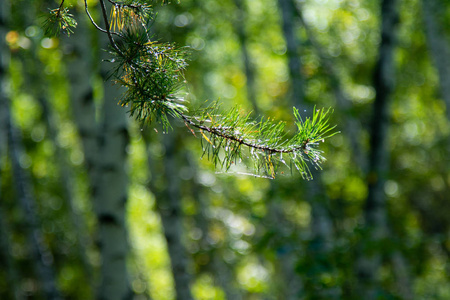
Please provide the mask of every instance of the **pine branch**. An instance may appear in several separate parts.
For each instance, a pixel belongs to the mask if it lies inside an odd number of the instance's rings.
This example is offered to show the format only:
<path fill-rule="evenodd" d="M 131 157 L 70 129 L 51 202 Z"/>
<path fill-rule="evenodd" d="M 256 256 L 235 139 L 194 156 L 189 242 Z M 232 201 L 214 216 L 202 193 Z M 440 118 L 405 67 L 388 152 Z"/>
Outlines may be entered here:
<path fill-rule="evenodd" d="M 295 167 L 304 178 L 311 178 L 308 162 L 316 168 L 320 168 L 320 164 L 325 160 L 320 150 L 316 149 L 319 143 L 336 134 L 331 132 L 333 128 L 328 125 L 330 110 L 314 110 L 313 117 L 303 120 L 295 106 L 293 110 L 298 131 L 290 138 L 286 138 L 285 122 L 278 122 L 268 119 L 253 123 L 249 118 L 250 114 L 242 115 L 237 107 L 221 115 L 219 111 L 219 105 L 216 103 L 201 112 L 197 112 L 196 117 L 191 117 L 181 114 L 181 118 L 185 121 L 186 126 L 195 134 L 191 127 L 199 130 L 204 142 L 202 143 L 203 151 L 215 164 L 219 164 L 227 170 L 238 161 L 243 160 L 242 149 L 244 145 L 249 152 L 246 157 L 253 160 L 255 169 L 259 171 L 263 170 L 268 175 L 274 178 L 281 163 L 291 169 Z M 221 159 L 220 153 L 225 153 Z"/>
<path fill-rule="evenodd" d="M 62 32 L 69 36 L 73 32 L 72 28 L 74 28 L 78 25 L 72 14 L 70 14 L 68 8 L 64 8 L 63 5 L 64 1 L 62 1 L 60 5 L 57 9 L 50 10 L 48 15 L 46 19 L 44 20 L 43 24 L 44 34 L 49 37 L 58 36 Z"/>
<path fill-rule="evenodd" d="M 127 88 L 118 104 L 129 108 L 129 113 L 139 121 L 149 123 L 155 120 L 161 123 L 165 131 L 171 128 L 170 117 L 183 121 L 191 133 L 197 136 L 196 131 L 201 137 L 203 153 L 217 165 L 229 170 L 232 165 L 241 161 L 252 160 L 256 171 L 263 172 L 274 179 L 281 165 L 298 170 L 303 177 L 308 179 L 312 178 L 310 167 L 320 168 L 325 159 L 318 147 L 319 143 L 337 133 L 329 124 L 330 109 L 314 109 L 312 117 L 303 120 L 298 110 L 294 107 L 293 112 L 297 129 L 295 133 L 289 136 L 285 129 L 287 123 L 275 121 L 269 118 L 257 122 L 250 120 L 250 113 L 243 113 L 236 107 L 223 113 L 216 101 L 210 106 L 190 113 L 185 100 L 179 95 L 185 81 L 183 72 L 187 66 L 187 48 L 158 42 L 154 40 L 147 27 L 152 11 L 148 1 L 140 0 L 108 1 L 113 4 L 109 20 L 106 11 L 104 0 L 100 0 L 106 29 L 99 28 L 94 22 L 94 26 L 102 32 L 107 33 L 111 43 L 110 51 L 113 65 L 110 76 L 115 82 Z M 86 11 L 88 15 L 87 2 L 85 1 Z M 112 29 L 121 31 L 115 33 Z M 113 39 L 113 33 L 117 38 Z"/>

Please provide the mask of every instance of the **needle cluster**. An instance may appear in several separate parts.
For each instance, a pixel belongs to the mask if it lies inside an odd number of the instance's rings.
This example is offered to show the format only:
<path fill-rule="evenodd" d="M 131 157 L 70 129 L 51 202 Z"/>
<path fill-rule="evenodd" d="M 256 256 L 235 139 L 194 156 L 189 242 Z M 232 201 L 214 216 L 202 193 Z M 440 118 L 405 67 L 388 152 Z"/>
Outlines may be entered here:
<path fill-rule="evenodd" d="M 44 20 L 43 25 L 44 34 L 47 36 L 58 36 L 62 32 L 68 35 L 68 36 L 72 33 L 74 28 L 76 28 L 77 24 L 76 20 L 74 19 L 72 14 L 70 14 L 68 8 L 58 7 L 60 8 L 54 9 L 49 11 L 47 18 Z"/>

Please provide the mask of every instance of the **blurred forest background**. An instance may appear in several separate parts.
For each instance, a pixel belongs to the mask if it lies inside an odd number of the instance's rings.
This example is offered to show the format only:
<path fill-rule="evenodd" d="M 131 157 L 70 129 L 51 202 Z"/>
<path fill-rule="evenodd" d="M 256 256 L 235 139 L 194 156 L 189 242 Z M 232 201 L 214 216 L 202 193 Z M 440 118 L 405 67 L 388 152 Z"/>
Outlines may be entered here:
<path fill-rule="evenodd" d="M 122 91 L 105 80 L 109 65 L 100 61 L 106 58 L 107 36 L 94 29 L 86 17 L 82 1 L 66 1 L 79 24 L 70 37 L 48 38 L 43 35 L 41 16 L 61 3 L 47 0 L 2 0 L 0 27 L 1 70 L 0 77 L 0 299 L 8 299 L 364 299 L 450 299 L 450 139 L 450 7 L 447 0 L 221 0 L 183 0 L 167 5 L 154 5 L 158 14 L 151 28 L 159 40 L 191 47 L 191 60 L 185 76 L 187 80 L 186 96 L 194 107 L 219 98 L 225 107 L 237 104 L 260 115 L 292 123 L 292 105 L 309 117 L 314 106 L 334 109 L 332 122 L 340 132 L 323 145 L 327 161 L 310 182 L 288 171 L 273 180 L 245 174 L 254 172 L 241 164 L 226 173 L 203 157 L 200 143 L 183 124 L 173 123 L 174 129 L 165 134 L 157 123 L 142 125 L 129 118 L 125 108 L 116 105 Z M 100 11 L 97 0 L 88 1 L 94 18 L 99 21 Z"/>

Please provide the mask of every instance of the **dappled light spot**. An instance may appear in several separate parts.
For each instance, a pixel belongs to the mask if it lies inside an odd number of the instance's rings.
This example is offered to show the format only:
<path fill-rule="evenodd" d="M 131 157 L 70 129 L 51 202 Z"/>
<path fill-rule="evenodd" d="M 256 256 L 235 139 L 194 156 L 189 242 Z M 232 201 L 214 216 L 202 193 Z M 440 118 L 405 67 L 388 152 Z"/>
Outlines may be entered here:
<path fill-rule="evenodd" d="M 187 26 L 192 22 L 193 18 L 192 14 L 188 13 L 190 12 L 186 12 L 181 14 L 180 14 L 175 17 L 174 22 L 175 26 L 179 27 L 183 27 Z"/>
<path fill-rule="evenodd" d="M 398 183 L 392 180 L 389 180 L 385 182 L 384 186 L 384 190 L 387 195 L 391 197 L 395 197 L 399 195 L 399 188 Z"/>

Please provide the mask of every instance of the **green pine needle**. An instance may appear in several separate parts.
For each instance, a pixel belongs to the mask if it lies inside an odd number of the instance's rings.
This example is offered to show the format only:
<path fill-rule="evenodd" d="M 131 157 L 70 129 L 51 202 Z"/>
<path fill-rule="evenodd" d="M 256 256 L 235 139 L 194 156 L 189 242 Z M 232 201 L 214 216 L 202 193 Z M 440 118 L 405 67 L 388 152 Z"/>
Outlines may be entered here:
<path fill-rule="evenodd" d="M 72 28 L 76 28 L 77 24 L 76 20 L 74 19 L 72 14 L 70 14 L 68 8 L 59 8 L 48 11 L 49 13 L 43 23 L 44 32 L 47 37 L 51 37 L 58 36 L 62 32 L 69 36 L 73 32 Z"/>
<path fill-rule="evenodd" d="M 298 130 L 291 138 L 286 138 L 285 122 L 276 122 L 270 119 L 263 120 L 257 123 L 250 121 L 249 114 L 241 114 L 238 108 L 233 108 L 223 114 L 219 114 L 219 106 L 217 102 L 207 108 L 197 112 L 195 117 L 182 116 L 187 126 L 196 128 L 202 136 L 203 155 L 207 155 L 208 159 L 212 160 L 216 166 L 219 165 L 227 170 L 234 164 L 248 158 L 253 161 L 255 170 L 264 173 L 273 178 L 281 165 L 288 167 L 292 166 L 299 171 L 302 176 L 307 179 L 312 178 L 309 164 L 316 168 L 321 168 L 321 163 L 326 160 L 322 155 L 322 151 L 317 149 L 319 143 L 338 133 L 331 131 L 335 128 L 328 125 L 330 110 L 314 110 L 312 118 L 302 119 L 297 109 L 293 108 Z M 245 156 L 242 151 L 244 147 L 248 150 Z"/>

